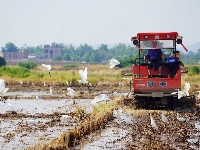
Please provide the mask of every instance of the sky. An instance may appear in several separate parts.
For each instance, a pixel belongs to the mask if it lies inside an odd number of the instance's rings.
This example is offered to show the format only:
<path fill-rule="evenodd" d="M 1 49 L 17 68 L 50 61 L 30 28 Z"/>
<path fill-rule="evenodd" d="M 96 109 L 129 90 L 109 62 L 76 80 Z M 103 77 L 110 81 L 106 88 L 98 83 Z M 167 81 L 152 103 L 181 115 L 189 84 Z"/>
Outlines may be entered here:
<path fill-rule="evenodd" d="M 63 43 L 66 45 L 77 45 L 86 44 L 90 45 L 107 44 L 131 43 L 130 38 L 140 32 L 178 32 L 183 38 L 183 45 L 191 45 L 200 41 L 200 21 L 199 17 L 200 13 L 200 0 L 122 0 L 0 0 L 0 16 L 1 20 L 0 27 L 0 47 L 4 47 L 6 43 L 11 42 L 18 47 L 29 46 L 36 46 L 50 44 L 54 42 L 59 43 Z"/>

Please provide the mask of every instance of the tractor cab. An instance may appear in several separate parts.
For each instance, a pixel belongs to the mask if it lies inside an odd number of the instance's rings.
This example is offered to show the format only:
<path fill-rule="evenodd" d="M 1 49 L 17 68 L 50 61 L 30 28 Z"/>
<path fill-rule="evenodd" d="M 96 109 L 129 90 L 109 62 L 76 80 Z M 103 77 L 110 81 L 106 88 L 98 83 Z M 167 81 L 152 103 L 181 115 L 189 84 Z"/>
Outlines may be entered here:
<path fill-rule="evenodd" d="M 131 39 L 133 42 L 133 44 L 137 46 L 139 50 L 139 57 L 135 59 L 135 66 L 137 66 L 138 67 L 133 67 L 134 72 L 133 72 L 135 77 L 144 78 L 146 77 L 151 78 L 159 77 L 162 78 L 172 78 L 176 76 L 180 65 L 184 66 L 183 65 L 181 61 L 181 56 L 179 51 L 177 51 L 176 44 L 181 44 L 184 48 L 187 52 L 188 51 L 182 43 L 182 36 L 179 36 L 177 32 L 164 32 L 166 33 L 160 32 L 162 33 L 138 33 L 136 37 L 132 37 Z M 151 60 L 147 54 L 151 52 L 152 54 L 152 52 L 157 53 L 154 51 L 161 51 L 163 55 L 160 55 L 160 59 L 156 61 Z M 156 43 L 156 47 L 152 47 L 152 43 Z M 157 68 L 161 68 L 160 70 Z M 147 68 L 152 68 L 150 69 Z M 147 71 L 150 70 L 149 72 Z"/>
<path fill-rule="evenodd" d="M 136 47 L 137 45 L 138 51 L 138 58 L 136 58 L 132 69 L 133 79 L 133 83 L 131 83 L 133 86 L 134 102 L 136 99 L 138 103 L 151 104 L 153 103 L 155 106 L 159 101 L 163 105 L 168 105 L 179 101 L 176 101 L 178 94 L 174 94 L 177 90 L 181 90 L 181 75 L 183 72 L 187 72 L 187 68 L 184 68 L 184 64 L 181 61 L 181 55 L 177 48 L 177 44 L 182 45 L 185 50 L 188 51 L 182 43 L 182 37 L 176 32 L 148 32 L 146 33 L 139 33 L 134 37 L 131 38 L 131 40 Z M 146 54 L 150 53 L 147 51 L 156 51 L 162 54 L 158 61 L 154 61 Z M 156 43 L 157 43 L 156 47 L 152 47 L 152 43 Z M 153 59 L 154 57 L 152 54 L 151 56 Z M 158 56 L 155 57 L 158 58 Z"/>

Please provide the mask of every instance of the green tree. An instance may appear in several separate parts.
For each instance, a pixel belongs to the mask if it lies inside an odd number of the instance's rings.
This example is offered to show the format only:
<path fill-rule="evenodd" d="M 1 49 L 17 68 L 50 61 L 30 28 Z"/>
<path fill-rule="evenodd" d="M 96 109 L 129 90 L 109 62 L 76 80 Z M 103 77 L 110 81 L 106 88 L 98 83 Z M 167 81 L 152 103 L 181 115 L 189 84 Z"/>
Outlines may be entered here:
<path fill-rule="evenodd" d="M 65 60 L 71 60 L 70 55 L 69 53 L 64 53 L 63 57 L 61 57 Z"/>
<path fill-rule="evenodd" d="M 60 43 L 60 44 L 53 42 L 51 45 L 51 47 L 63 47 L 63 44 Z"/>
<path fill-rule="evenodd" d="M 52 59 L 57 61 L 62 60 L 62 57 L 60 56 L 56 56 Z"/>
<path fill-rule="evenodd" d="M 0 56 L 0 67 L 7 65 L 6 64 L 6 62 L 4 58 Z"/>
<path fill-rule="evenodd" d="M 195 74 L 199 74 L 200 72 L 200 68 L 197 66 L 192 66 L 192 73 Z"/>
<path fill-rule="evenodd" d="M 92 46 L 90 46 L 86 44 L 82 45 L 80 45 L 80 47 L 76 50 L 78 50 L 78 54 L 80 58 L 85 54 L 87 53 L 89 55 L 93 49 Z"/>
<path fill-rule="evenodd" d="M 2 48 L 2 52 L 18 52 L 18 49 L 17 48 L 13 43 L 9 42 L 10 43 L 6 43 L 5 48 Z"/>
<path fill-rule="evenodd" d="M 42 45 L 40 45 L 36 47 L 28 47 L 25 49 L 29 51 L 29 54 L 34 54 L 38 56 L 40 58 L 44 58 L 44 52 L 42 48 Z"/>
<path fill-rule="evenodd" d="M 20 61 L 19 66 L 22 67 L 29 69 L 33 69 L 37 67 L 37 64 L 34 62 L 21 62 Z"/>
<path fill-rule="evenodd" d="M 104 44 L 101 44 L 98 48 L 100 50 L 104 50 L 102 51 L 108 52 L 108 46 Z"/>
<path fill-rule="evenodd" d="M 98 52 L 97 51 L 93 51 L 90 56 L 90 61 L 93 62 L 98 62 L 99 64 L 100 60 L 100 57 Z"/>

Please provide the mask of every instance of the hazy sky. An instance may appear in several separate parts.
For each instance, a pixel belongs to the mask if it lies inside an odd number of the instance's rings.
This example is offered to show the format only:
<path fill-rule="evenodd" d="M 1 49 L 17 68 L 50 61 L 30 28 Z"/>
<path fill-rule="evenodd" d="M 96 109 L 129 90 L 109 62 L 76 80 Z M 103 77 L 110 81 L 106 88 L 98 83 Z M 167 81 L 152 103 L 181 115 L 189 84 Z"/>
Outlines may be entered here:
<path fill-rule="evenodd" d="M 51 44 L 52 42 L 77 45 L 84 44 L 94 45 L 99 44 L 108 44 L 131 43 L 130 38 L 140 32 L 176 31 L 183 36 L 183 43 L 186 45 L 190 45 L 200 41 L 200 0 L 0 0 L 0 16 L 1 20 L 0 27 L 0 47 L 4 47 L 7 42 L 12 42 L 18 47 L 24 46 L 25 44 L 29 46 L 35 46 L 47 44 Z"/>

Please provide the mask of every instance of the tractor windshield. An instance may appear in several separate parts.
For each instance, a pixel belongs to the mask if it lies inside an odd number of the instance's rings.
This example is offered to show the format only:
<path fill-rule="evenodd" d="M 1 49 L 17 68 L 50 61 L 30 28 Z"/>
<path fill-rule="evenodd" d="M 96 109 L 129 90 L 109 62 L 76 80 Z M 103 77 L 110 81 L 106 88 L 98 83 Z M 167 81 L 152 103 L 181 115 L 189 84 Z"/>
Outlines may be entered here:
<path fill-rule="evenodd" d="M 156 40 L 157 42 L 157 48 L 162 49 L 174 49 L 175 47 L 174 41 L 172 40 Z M 145 40 L 147 41 L 140 41 L 140 48 L 143 49 L 151 49 L 151 43 L 154 41 L 150 40 Z"/>

